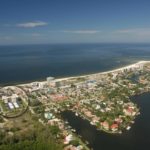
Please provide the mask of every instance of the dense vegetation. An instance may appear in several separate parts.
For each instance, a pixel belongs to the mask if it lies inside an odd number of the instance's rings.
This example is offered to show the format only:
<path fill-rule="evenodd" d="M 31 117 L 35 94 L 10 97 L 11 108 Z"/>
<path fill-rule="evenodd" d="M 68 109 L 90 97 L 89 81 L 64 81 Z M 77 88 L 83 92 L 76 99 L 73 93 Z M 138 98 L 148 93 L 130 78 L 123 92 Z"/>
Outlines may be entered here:
<path fill-rule="evenodd" d="M 38 127 L 39 128 L 32 131 L 31 130 L 30 136 L 26 137 L 23 137 L 23 135 L 18 137 L 19 136 L 14 136 L 10 138 L 8 137 L 3 137 L 5 136 L 1 131 L 0 134 L 0 139 L 4 139 L 0 141 L 0 150 L 32 150 L 59 150 L 63 149 L 63 146 L 55 141 L 53 135 L 49 132 L 54 129 L 49 128 L 45 128 L 45 129 L 41 127 L 40 128 Z M 36 131 L 37 129 L 37 133 Z M 55 130 L 56 132 L 56 129 Z"/>
<path fill-rule="evenodd" d="M 26 113 L 25 115 L 19 118 L 16 118 L 14 121 L 13 119 L 8 122 L 3 129 L 0 129 L 0 150 L 62 150 L 63 148 L 62 141 L 61 141 L 57 138 L 57 136 L 60 132 L 59 128 L 55 126 L 47 126 L 49 125 L 44 126 L 40 123 L 39 122 L 35 116 L 33 116 L 31 117 L 29 113 Z"/>
<path fill-rule="evenodd" d="M 61 150 L 62 148 L 61 146 L 57 144 L 52 141 L 50 140 L 52 139 L 39 140 L 39 139 L 35 141 L 24 140 L 26 141 L 21 141 L 17 143 L 10 143 L 6 145 L 2 145 L 0 146 L 0 150 L 23 150 L 21 149 L 26 150 Z"/>

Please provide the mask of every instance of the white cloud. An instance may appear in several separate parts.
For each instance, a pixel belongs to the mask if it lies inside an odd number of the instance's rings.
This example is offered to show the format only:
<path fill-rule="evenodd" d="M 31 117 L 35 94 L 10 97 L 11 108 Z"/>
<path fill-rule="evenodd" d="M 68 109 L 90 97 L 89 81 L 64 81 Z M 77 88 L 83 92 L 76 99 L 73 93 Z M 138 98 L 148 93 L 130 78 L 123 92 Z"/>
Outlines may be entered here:
<path fill-rule="evenodd" d="M 18 27 L 28 28 L 32 28 L 41 26 L 45 26 L 49 24 L 48 23 L 41 21 L 38 21 L 34 22 L 30 22 L 22 23 L 15 25 Z"/>
<path fill-rule="evenodd" d="M 31 36 L 36 37 L 40 37 L 42 35 L 38 33 L 32 33 Z"/>
<path fill-rule="evenodd" d="M 5 36 L 4 39 L 7 40 L 11 40 L 14 39 L 10 36 Z"/>
<path fill-rule="evenodd" d="M 123 34 L 128 34 L 138 36 L 150 36 L 150 28 L 135 28 L 133 29 L 124 29 L 115 31 L 114 33 Z"/>
<path fill-rule="evenodd" d="M 62 32 L 67 33 L 80 34 L 95 34 L 100 32 L 102 31 L 96 30 L 65 30 Z"/>
<path fill-rule="evenodd" d="M 113 32 L 116 33 L 125 34 L 128 33 L 133 33 L 134 31 L 134 29 L 123 29 L 121 30 L 117 30 Z"/>
<path fill-rule="evenodd" d="M 0 36 L 0 40 L 4 40 L 8 41 L 14 39 L 10 36 Z"/>

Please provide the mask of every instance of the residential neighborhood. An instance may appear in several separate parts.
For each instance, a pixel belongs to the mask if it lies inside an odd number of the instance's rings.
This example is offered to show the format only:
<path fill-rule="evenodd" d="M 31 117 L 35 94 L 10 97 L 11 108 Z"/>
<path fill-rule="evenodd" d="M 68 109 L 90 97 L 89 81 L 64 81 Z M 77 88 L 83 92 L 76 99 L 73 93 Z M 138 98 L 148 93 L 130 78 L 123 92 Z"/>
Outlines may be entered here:
<path fill-rule="evenodd" d="M 150 91 L 150 62 L 141 62 L 130 66 L 115 70 L 104 73 L 100 73 L 89 75 L 77 77 L 73 77 L 61 79 L 56 79 L 52 77 L 48 77 L 46 81 L 29 83 L 29 84 L 20 85 L 4 87 L 0 89 L 0 114 L 3 119 L 0 123 L 0 128 L 5 128 L 5 124 L 9 123 L 9 118 L 15 118 L 25 114 L 27 110 L 28 111 L 37 118 L 38 122 L 44 126 L 50 126 L 52 131 L 56 137 L 57 140 L 61 141 L 64 145 L 64 150 L 84 150 L 88 149 L 88 147 L 70 126 L 67 121 L 63 119 L 61 113 L 65 111 L 70 111 L 74 112 L 76 116 L 79 116 L 89 121 L 91 125 L 96 127 L 98 130 L 106 132 L 109 134 L 120 134 L 126 130 L 130 130 L 135 120 L 136 116 L 140 114 L 140 108 L 136 104 L 132 102 L 132 96 L 144 93 Z"/>

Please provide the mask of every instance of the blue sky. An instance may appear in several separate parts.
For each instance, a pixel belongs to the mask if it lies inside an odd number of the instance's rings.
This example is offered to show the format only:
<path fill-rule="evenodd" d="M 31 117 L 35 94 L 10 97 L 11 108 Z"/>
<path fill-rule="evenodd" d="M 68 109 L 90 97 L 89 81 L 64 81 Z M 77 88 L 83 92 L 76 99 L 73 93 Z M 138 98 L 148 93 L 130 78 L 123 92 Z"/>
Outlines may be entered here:
<path fill-rule="evenodd" d="M 95 43 L 112 42 L 118 43 L 132 42 L 150 42 L 150 0 L 0 0 L 0 45 L 15 44 L 28 44 L 51 43 L 90 43 L 97 42 Z"/>

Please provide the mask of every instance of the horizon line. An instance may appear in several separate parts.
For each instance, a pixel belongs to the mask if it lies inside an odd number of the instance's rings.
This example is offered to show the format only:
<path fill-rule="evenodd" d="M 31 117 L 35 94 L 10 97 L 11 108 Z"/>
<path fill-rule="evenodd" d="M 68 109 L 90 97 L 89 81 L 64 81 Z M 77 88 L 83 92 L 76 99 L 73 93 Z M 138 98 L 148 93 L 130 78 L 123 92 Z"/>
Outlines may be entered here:
<path fill-rule="evenodd" d="M 56 44 L 60 45 L 69 44 L 67 45 L 72 44 L 150 44 L 150 42 L 67 42 L 69 43 L 65 42 L 57 42 L 59 43 L 55 42 L 57 43 L 19 43 L 21 44 L 18 43 L 14 44 L 16 43 L 12 44 L 0 44 L 0 46 L 21 46 L 36 45 L 56 45 Z"/>

